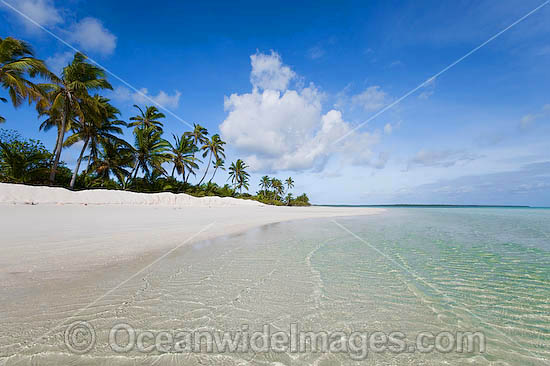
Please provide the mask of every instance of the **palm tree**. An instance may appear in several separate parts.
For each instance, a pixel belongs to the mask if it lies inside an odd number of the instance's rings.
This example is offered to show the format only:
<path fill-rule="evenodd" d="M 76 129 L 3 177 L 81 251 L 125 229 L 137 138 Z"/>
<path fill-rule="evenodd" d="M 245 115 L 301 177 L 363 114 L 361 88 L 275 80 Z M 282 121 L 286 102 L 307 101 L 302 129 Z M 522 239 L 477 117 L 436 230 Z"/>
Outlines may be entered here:
<path fill-rule="evenodd" d="M 260 186 L 263 190 L 267 191 L 271 186 L 271 180 L 269 176 L 266 175 L 262 177 L 260 181 Z"/>
<path fill-rule="evenodd" d="M 198 169 L 198 164 L 195 162 L 199 160 L 193 156 L 197 150 L 197 146 L 193 144 L 192 139 L 183 135 L 180 137 L 173 135 L 175 144 L 170 144 L 170 155 L 173 165 L 174 163 L 171 176 L 174 177 L 174 173 L 176 172 L 183 177 L 184 183 L 186 182 L 186 177 L 185 173 L 186 169 L 190 173 L 195 174 L 193 169 Z"/>
<path fill-rule="evenodd" d="M 290 192 L 286 195 L 285 200 L 288 206 L 289 204 L 289 207 L 291 202 L 293 198 L 292 192 L 291 194 Z"/>
<path fill-rule="evenodd" d="M 54 183 L 57 168 L 60 158 L 65 134 L 73 117 L 78 117 L 81 121 L 85 120 L 82 106 L 90 96 L 88 92 L 101 89 L 112 89 L 112 87 L 105 78 L 105 71 L 85 61 L 87 57 L 80 53 L 76 53 L 72 62 L 63 69 L 61 77 L 51 75 L 52 83 L 39 85 L 47 94 L 50 104 L 47 108 L 39 108 L 40 114 L 46 114 L 61 119 L 56 123 L 58 127 L 58 134 L 54 159 L 50 174 L 50 182 Z"/>
<path fill-rule="evenodd" d="M 123 187 L 127 177 L 129 177 L 131 173 L 127 168 L 129 168 L 133 165 L 134 159 L 133 149 L 126 143 L 122 143 L 118 140 L 111 141 L 107 140 L 105 143 L 101 144 L 101 149 L 96 158 L 94 158 L 89 170 L 96 172 L 98 178 L 108 180 L 111 174 L 115 176 L 119 182 Z"/>
<path fill-rule="evenodd" d="M 294 186 L 294 180 L 290 177 L 286 179 L 285 182 L 286 185 L 288 190 L 292 189 Z"/>
<path fill-rule="evenodd" d="M 162 131 L 163 127 L 163 123 L 157 120 L 165 117 L 165 115 L 158 110 L 155 106 L 145 106 L 145 112 L 137 105 L 133 106 L 138 109 L 140 113 L 136 116 L 130 118 L 131 123 L 129 123 L 128 127 L 145 128 L 152 128 L 157 130 Z"/>
<path fill-rule="evenodd" d="M 166 172 L 162 165 L 164 163 L 170 161 L 170 155 L 167 153 L 170 148 L 170 143 L 162 138 L 162 132 L 152 128 L 139 128 L 134 131 L 135 137 L 135 149 L 134 147 L 135 164 L 133 172 L 133 179 L 137 176 L 138 171 L 141 169 L 147 177 L 151 175 L 152 171 L 157 170 L 166 176 Z"/>
<path fill-rule="evenodd" d="M 30 46 L 24 42 L 10 37 L 3 38 L 5 39 L 0 38 L 0 84 L 3 88 L 8 90 L 9 96 L 14 107 L 18 107 L 27 98 L 30 104 L 33 101 L 37 101 L 44 102 L 43 95 L 38 87 L 26 78 L 26 75 L 33 77 L 38 76 L 49 77 L 50 73 L 43 62 L 33 57 L 33 52 Z M 0 123 L 5 122 L 5 118 L 0 115 Z M 0 101 L 7 102 L 6 98 L 0 97 Z"/>
<path fill-rule="evenodd" d="M 121 126 L 125 126 L 126 122 L 114 119 L 121 112 L 109 103 L 109 99 L 96 95 L 92 98 L 89 98 L 82 107 L 87 119 L 78 119 L 73 122 L 71 130 L 76 131 L 65 141 L 64 146 L 70 146 L 79 141 L 85 141 L 77 161 L 70 183 L 70 188 L 73 188 L 76 180 L 81 162 L 86 149 L 90 146 L 90 153 L 88 157 L 88 169 L 92 158 L 97 156 L 98 152 L 98 145 L 106 143 L 108 141 L 117 141 L 122 144 L 127 143 L 114 134 L 123 134 Z"/>
<path fill-rule="evenodd" d="M 219 135 L 216 134 L 211 137 L 211 139 L 206 141 L 204 145 L 200 148 L 204 151 L 202 155 L 204 159 L 208 155 L 209 155 L 208 159 L 208 163 L 207 167 L 203 176 L 198 184 L 199 185 L 202 183 L 208 172 L 212 157 L 214 157 L 217 161 L 220 159 L 225 158 L 224 148 L 223 146 L 227 142 L 222 141 Z"/>
<path fill-rule="evenodd" d="M 88 171 L 92 161 L 98 157 L 100 147 L 106 144 L 116 142 L 123 145 L 131 149 L 131 145 L 123 139 L 115 135 L 123 134 L 121 126 L 127 126 L 127 123 L 118 119 L 118 115 L 120 115 L 120 111 L 115 107 L 110 104 L 110 100 L 96 95 L 94 98 L 100 106 L 99 109 L 100 113 L 95 115 L 96 119 L 95 120 L 97 126 L 97 132 L 94 136 L 98 138 L 91 138 L 89 142 L 89 148 L 90 152 L 87 158 L 87 164 L 86 171 Z"/>
<path fill-rule="evenodd" d="M 282 181 L 276 178 L 272 178 L 271 181 L 271 187 L 273 188 L 275 193 L 277 197 L 279 200 L 284 191 L 284 187 Z"/>
<path fill-rule="evenodd" d="M 191 138 L 194 145 L 197 146 L 206 143 L 207 140 L 208 130 L 200 125 L 201 124 L 195 124 L 194 122 L 194 127 L 193 131 L 188 131 L 184 133 L 184 136 Z M 185 181 L 188 181 L 191 172 L 189 172 Z"/>
<path fill-rule="evenodd" d="M 208 131 L 207 129 L 198 124 L 194 124 L 194 129 L 193 131 L 189 131 L 184 133 L 185 136 L 188 137 L 192 138 L 193 143 L 197 146 L 199 146 L 199 144 L 203 144 L 206 143 L 207 139 Z"/>
<path fill-rule="evenodd" d="M 214 165 L 214 169 L 215 168 L 212 176 L 209 181 L 209 183 L 212 182 L 213 179 L 216 173 L 219 168 L 223 170 L 225 170 L 224 163 L 226 162 L 222 159 L 218 158 L 215 162 L 213 160 Z"/>
<path fill-rule="evenodd" d="M 229 175 L 234 186 L 237 190 L 238 188 L 240 193 L 244 187 L 247 191 L 249 187 L 248 183 L 249 175 L 245 169 L 249 168 L 240 158 L 235 162 L 233 162 L 229 168 Z"/>

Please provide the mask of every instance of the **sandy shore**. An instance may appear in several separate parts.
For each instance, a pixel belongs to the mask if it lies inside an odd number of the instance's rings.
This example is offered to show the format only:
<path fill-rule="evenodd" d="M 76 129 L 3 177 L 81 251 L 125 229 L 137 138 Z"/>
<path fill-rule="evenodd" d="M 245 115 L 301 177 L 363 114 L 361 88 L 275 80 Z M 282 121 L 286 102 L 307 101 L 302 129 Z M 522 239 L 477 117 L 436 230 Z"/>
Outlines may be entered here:
<path fill-rule="evenodd" d="M 137 259 L 144 260 L 157 257 L 173 248 L 199 241 L 236 233 L 267 224 L 291 220 L 344 216 L 367 215 L 379 213 L 382 209 L 366 208 L 299 207 L 277 207 L 264 205 L 256 202 L 226 198 L 197 198 L 182 194 L 139 194 L 127 192 L 103 191 L 72 192 L 61 188 L 33 187 L 0 183 L 0 212 L 2 232 L 0 243 L 0 283 L 12 286 L 27 281 L 42 281 L 76 276 L 99 268 Z"/>

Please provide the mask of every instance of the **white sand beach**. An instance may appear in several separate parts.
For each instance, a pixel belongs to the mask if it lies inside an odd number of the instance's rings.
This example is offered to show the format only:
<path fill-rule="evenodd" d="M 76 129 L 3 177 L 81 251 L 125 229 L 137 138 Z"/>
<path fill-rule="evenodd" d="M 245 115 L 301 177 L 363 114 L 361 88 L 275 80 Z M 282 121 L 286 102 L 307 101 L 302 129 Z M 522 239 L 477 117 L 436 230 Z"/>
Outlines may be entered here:
<path fill-rule="evenodd" d="M 183 194 L 162 193 L 148 194 L 103 190 L 74 192 L 61 188 L 38 187 L 10 184 L 0 184 L 0 212 L 2 229 L 0 269 L 0 283 L 13 285 L 25 280 L 36 281 L 74 277 L 95 269 L 137 259 L 153 259 L 174 248 L 204 240 L 237 233 L 266 224 L 299 219 L 377 214 L 383 210 L 375 208 L 316 207 L 278 207 L 265 205 L 255 201 L 230 198 L 208 197 L 198 198 Z"/>

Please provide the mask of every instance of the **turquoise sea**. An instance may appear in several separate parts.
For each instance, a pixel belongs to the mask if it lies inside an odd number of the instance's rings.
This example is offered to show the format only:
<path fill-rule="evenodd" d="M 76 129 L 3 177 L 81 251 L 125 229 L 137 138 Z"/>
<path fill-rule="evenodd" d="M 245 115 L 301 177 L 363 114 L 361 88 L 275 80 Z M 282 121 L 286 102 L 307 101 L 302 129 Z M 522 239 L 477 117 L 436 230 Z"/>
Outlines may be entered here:
<path fill-rule="evenodd" d="M 389 208 L 379 215 L 296 221 L 265 226 L 241 234 L 198 243 L 166 258 L 161 265 L 133 284 L 129 284 L 113 297 L 81 315 L 96 328 L 97 339 L 95 348 L 84 356 L 68 354 L 61 345 L 62 338 L 54 338 L 42 349 L 33 349 L 27 360 L 46 364 L 173 365 L 219 364 L 224 365 L 511 365 L 548 365 L 550 361 L 550 210 L 519 208 Z M 361 364 L 346 352 L 269 352 L 184 353 L 154 350 L 146 354 L 135 350 L 122 354 L 115 353 L 107 344 L 109 329 L 121 321 L 138 329 L 154 331 L 180 329 L 217 332 L 242 330 L 244 325 L 252 331 L 267 325 L 273 330 L 287 331 L 293 323 L 302 331 L 378 334 L 378 340 L 394 331 L 405 335 L 406 351 L 394 352 L 390 348 L 378 352 L 370 344 L 368 354 Z M 418 333 L 456 335 L 461 332 L 477 332 L 485 337 L 484 350 L 475 347 L 469 352 L 452 347 L 428 352 L 415 350 Z M 426 339 L 425 345 L 431 344 L 434 339 Z"/>

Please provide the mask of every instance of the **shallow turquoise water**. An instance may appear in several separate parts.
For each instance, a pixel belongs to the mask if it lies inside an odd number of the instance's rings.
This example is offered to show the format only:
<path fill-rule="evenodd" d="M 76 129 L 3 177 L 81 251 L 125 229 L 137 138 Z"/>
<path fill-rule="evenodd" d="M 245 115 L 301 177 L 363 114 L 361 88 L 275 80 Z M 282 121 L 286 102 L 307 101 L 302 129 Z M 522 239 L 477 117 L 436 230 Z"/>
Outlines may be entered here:
<path fill-rule="evenodd" d="M 239 235 L 198 243 L 169 256 L 143 276 L 127 284 L 80 316 L 94 325 L 97 335 L 96 347 L 84 357 L 67 353 L 60 337 L 27 349 L 16 357 L 9 356 L 7 365 L 24 360 L 20 364 L 94 364 L 132 365 L 215 364 L 238 365 L 344 365 L 357 363 L 347 353 L 293 352 L 250 352 L 215 354 L 202 353 L 182 354 L 163 352 L 115 354 L 108 346 L 108 331 L 115 324 L 124 322 L 143 330 L 199 329 L 213 331 L 238 330 L 244 323 L 252 329 L 260 329 L 265 323 L 274 329 L 287 330 L 290 324 L 298 324 L 301 330 L 335 332 L 400 332 L 406 335 L 406 345 L 413 345 L 419 332 L 433 333 L 471 331 L 482 332 L 486 338 L 485 352 L 420 352 L 407 348 L 407 352 L 369 352 L 365 363 L 376 365 L 547 365 L 550 359 L 550 210 L 487 208 L 391 208 L 381 215 L 291 222 L 264 226 Z M 62 311 L 71 313 L 68 304 Z"/>

